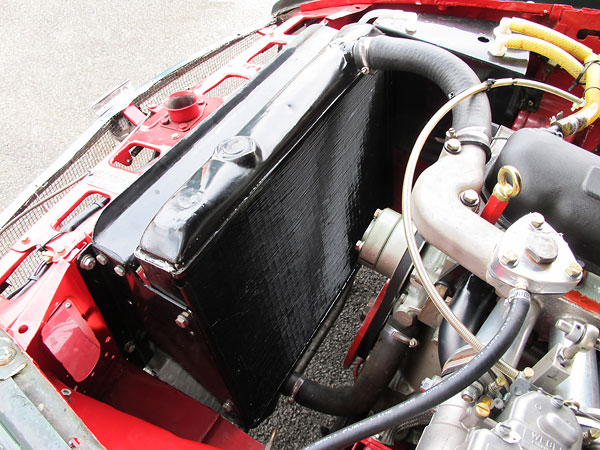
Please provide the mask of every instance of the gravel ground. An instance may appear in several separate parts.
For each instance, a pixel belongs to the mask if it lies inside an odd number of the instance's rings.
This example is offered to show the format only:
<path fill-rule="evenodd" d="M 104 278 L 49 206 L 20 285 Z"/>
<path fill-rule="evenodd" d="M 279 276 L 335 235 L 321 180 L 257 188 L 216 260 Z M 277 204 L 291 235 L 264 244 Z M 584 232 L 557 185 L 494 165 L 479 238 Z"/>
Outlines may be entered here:
<path fill-rule="evenodd" d="M 368 269 L 363 268 L 359 271 L 345 306 L 336 323 L 305 372 L 304 376 L 309 379 L 317 380 L 323 384 L 335 387 L 352 384 L 353 378 L 351 369 L 347 370 L 343 368 L 342 363 L 346 353 L 361 323 L 360 314 L 371 297 L 376 296 L 385 281 L 383 277 Z M 274 448 L 281 450 L 296 449 L 315 441 L 323 436 L 321 432 L 322 427 L 330 428 L 334 424 L 335 417 L 326 415 L 309 409 L 295 403 L 290 405 L 287 397 L 281 396 L 276 412 L 258 427 L 249 433 L 262 443 L 267 442 L 273 430 L 277 430 Z"/>
<path fill-rule="evenodd" d="M 13 199 L 65 150 L 96 118 L 88 106 L 120 82 L 128 78 L 136 87 L 188 56 L 240 31 L 267 23 L 273 0 L 192 2 L 175 1 L 133 0 L 126 2 L 38 2 L 5 0 L 0 18 L 0 88 L 4 94 L 0 97 L 1 118 L 0 211 L 8 206 Z M 340 318 L 306 372 L 306 376 L 335 387 L 352 382 L 351 371 L 342 369 L 342 360 L 360 324 L 359 313 L 370 296 L 375 295 L 381 284 L 380 277 L 364 269 L 360 274 Z M 287 402 L 287 398 L 282 398 L 275 414 L 250 433 L 261 442 L 267 441 L 273 429 L 278 431 L 275 449 L 293 449 L 321 438 L 321 427 L 333 425 L 333 418 Z"/>

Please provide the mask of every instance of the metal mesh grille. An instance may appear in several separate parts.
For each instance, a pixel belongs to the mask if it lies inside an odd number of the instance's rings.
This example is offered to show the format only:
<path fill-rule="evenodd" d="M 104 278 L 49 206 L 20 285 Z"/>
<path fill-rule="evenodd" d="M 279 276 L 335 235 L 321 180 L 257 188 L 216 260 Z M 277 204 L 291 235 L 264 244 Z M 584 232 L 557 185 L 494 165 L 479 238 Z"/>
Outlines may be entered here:
<path fill-rule="evenodd" d="M 147 112 L 148 105 L 157 104 L 161 103 L 171 93 L 187 89 L 198 84 L 207 77 L 226 64 L 232 59 L 247 49 L 262 37 L 257 31 L 240 37 L 232 43 L 218 49 L 204 56 L 194 60 L 184 65 L 162 79 L 150 89 L 143 94 L 137 97 L 134 102 L 142 111 Z"/>
<path fill-rule="evenodd" d="M 13 216 L 12 220 L 0 230 L 0 257 L 4 255 L 16 241 L 20 238 L 84 176 L 103 159 L 108 156 L 121 141 L 111 130 L 118 129 L 118 121 L 123 117 L 119 114 L 96 131 L 90 140 L 79 149 L 68 164 L 58 171 L 36 190 L 35 194 L 28 198 Z M 162 102 L 168 94 L 196 85 L 223 66 L 260 39 L 261 35 L 257 31 L 253 31 L 183 65 L 156 82 L 150 89 L 136 97 L 132 102 L 146 112 L 149 104 Z M 40 252 L 32 252 L 11 275 L 8 280 L 11 286 L 2 295 L 7 295 L 27 280 L 42 259 Z M 214 89 L 212 95 L 226 96 L 247 81 L 239 78 L 223 84 Z M 133 171 L 140 169 L 155 157 L 154 153 L 149 154 L 143 150 L 134 160 L 131 166 L 122 166 L 122 168 Z M 90 204 L 97 200 L 90 200 Z"/>
<path fill-rule="evenodd" d="M 253 64 L 264 65 L 271 61 L 282 49 L 282 45 L 272 44 L 261 52 L 252 58 L 249 62 Z"/>
<path fill-rule="evenodd" d="M 215 97 L 224 97 L 232 93 L 246 84 L 248 80 L 244 78 L 231 76 L 226 78 L 218 85 L 206 93 L 209 95 Z"/>

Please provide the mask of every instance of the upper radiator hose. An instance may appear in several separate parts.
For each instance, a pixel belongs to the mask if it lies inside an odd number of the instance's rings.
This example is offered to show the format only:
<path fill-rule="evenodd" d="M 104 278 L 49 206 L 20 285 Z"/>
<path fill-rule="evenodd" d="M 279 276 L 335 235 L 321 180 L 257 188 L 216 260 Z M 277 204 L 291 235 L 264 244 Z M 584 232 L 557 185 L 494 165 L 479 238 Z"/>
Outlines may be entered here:
<path fill-rule="evenodd" d="M 403 39 L 385 36 L 361 38 L 354 48 L 354 57 L 358 67 L 366 67 L 370 69 L 407 72 L 423 76 L 435 83 L 449 98 L 480 82 L 474 71 L 462 60 L 448 51 L 427 43 L 408 39 Z M 453 111 L 453 126 L 457 131 L 469 127 L 477 127 L 489 137 L 491 133 L 491 115 L 489 103 L 486 94 L 479 94 L 460 104 Z"/>

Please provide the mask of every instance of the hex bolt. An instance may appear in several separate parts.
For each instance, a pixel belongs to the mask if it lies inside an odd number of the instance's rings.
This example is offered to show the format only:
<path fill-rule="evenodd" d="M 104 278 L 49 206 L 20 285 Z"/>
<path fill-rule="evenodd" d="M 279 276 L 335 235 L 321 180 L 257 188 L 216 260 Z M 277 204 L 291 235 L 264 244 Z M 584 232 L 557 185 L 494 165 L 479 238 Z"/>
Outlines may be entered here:
<path fill-rule="evenodd" d="M 460 198 L 461 202 L 466 206 L 473 208 L 479 205 L 479 196 L 478 194 L 475 190 L 469 189 L 462 192 L 461 191 Z"/>
<path fill-rule="evenodd" d="M 484 402 L 480 402 L 475 405 L 475 406 L 474 410 L 476 415 L 479 417 L 483 418 L 487 418 L 490 414 L 491 410 L 489 405 Z"/>
<path fill-rule="evenodd" d="M 427 377 L 423 379 L 420 386 L 420 390 L 424 392 L 431 388 L 434 384 L 434 382 L 431 378 Z"/>
<path fill-rule="evenodd" d="M 4 366 L 10 364 L 15 358 L 17 354 L 17 352 L 15 348 L 11 346 L 0 346 L 0 366 Z"/>
<path fill-rule="evenodd" d="M 522 373 L 524 378 L 529 379 L 533 377 L 535 373 L 533 369 L 531 367 L 527 367 L 523 369 Z"/>
<path fill-rule="evenodd" d="M 134 341 L 130 340 L 124 344 L 124 351 L 127 353 L 132 353 L 135 351 L 136 347 L 136 345 Z"/>
<path fill-rule="evenodd" d="M 530 233 L 526 241 L 526 253 L 536 264 L 549 264 L 553 262 L 557 259 L 559 251 L 558 245 L 553 237 L 542 233 Z"/>
<path fill-rule="evenodd" d="M 183 329 L 187 328 L 189 324 L 189 313 L 185 311 L 184 311 L 177 316 L 175 320 L 176 325 Z"/>
<path fill-rule="evenodd" d="M 455 129 L 451 127 L 446 132 L 446 137 L 447 141 L 449 139 L 455 138 L 457 134 Z"/>
<path fill-rule="evenodd" d="M 537 229 L 541 228 L 544 223 L 545 223 L 545 219 L 543 215 L 537 212 L 535 212 L 531 214 L 530 218 L 530 222 L 533 227 Z"/>
<path fill-rule="evenodd" d="M 576 262 L 573 262 L 567 266 L 566 271 L 567 275 L 571 278 L 575 279 L 579 278 L 582 274 L 583 273 L 583 269 L 581 265 Z"/>
<path fill-rule="evenodd" d="M 101 265 L 105 265 L 108 263 L 108 259 L 105 255 L 101 254 L 98 254 L 96 257 L 97 262 L 101 264 Z"/>
<path fill-rule="evenodd" d="M 124 267 L 120 265 L 118 265 L 114 267 L 114 271 L 118 276 L 123 277 L 126 275 L 126 271 Z"/>
<path fill-rule="evenodd" d="M 356 242 L 355 246 L 355 250 L 360 252 L 362 249 L 364 245 L 364 241 L 360 240 Z"/>
<path fill-rule="evenodd" d="M 96 263 L 96 259 L 91 255 L 90 254 L 86 254 L 81 258 L 80 263 L 79 265 L 81 269 L 86 270 L 91 270 L 95 267 Z"/>
<path fill-rule="evenodd" d="M 229 414 L 233 411 L 234 405 L 232 401 L 231 400 L 227 400 L 223 403 L 222 407 L 223 411 L 228 414 Z"/>
<path fill-rule="evenodd" d="M 444 149 L 449 153 L 452 154 L 456 154 L 460 153 L 461 149 L 461 143 L 458 139 L 454 138 L 451 138 L 446 141 L 444 145 Z"/>
<path fill-rule="evenodd" d="M 519 257 L 519 253 L 514 250 L 507 250 L 502 254 L 501 259 L 500 257 L 502 263 L 508 266 L 515 266 L 518 261 Z"/>
<path fill-rule="evenodd" d="M 463 390 L 461 394 L 461 398 L 468 403 L 472 403 L 476 401 L 483 392 L 483 386 L 478 382 L 474 382 Z"/>

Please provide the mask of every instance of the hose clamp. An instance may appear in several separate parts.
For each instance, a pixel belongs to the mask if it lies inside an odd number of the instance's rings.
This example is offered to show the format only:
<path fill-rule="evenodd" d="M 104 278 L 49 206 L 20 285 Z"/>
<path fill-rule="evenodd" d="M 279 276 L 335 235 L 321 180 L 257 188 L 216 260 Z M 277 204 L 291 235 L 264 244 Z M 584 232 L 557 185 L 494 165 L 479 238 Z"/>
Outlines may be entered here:
<path fill-rule="evenodd" d="M 357 43 L 358 49 L 358 54 L 359 60 L 361 67 L 360 71 L 364 74 L 368 74 L 373 73 L 368 63 L 368 49 L 372 38 L 360 38 Z"/>
<path fill-rule="evenodd" d="M 480 146 L 484 150 L 486 154 L 486 162 L 490 160 L 492 154 L 490 144 L 491 140 L 484 128 L 480 127 L 466 127 L 456 132 L 456 138 L 463 144 L 471 144 Z"/>
<path fill-rule="evenodd" d="M 294 403 L 295 399 L 295 397 L 304 383 L 305 380 L 301 377 L 299 377 L 294 384 L 290 393 L 288 400 L 289 404 Z"/>
<path fill-rule="evenodd" d="M 419 343 L 417 339 L 407 336 L 389 324 L 384 327 L 384 331 L 393 339 L 406 345 L 410 348 L 416 347 Z"/>

